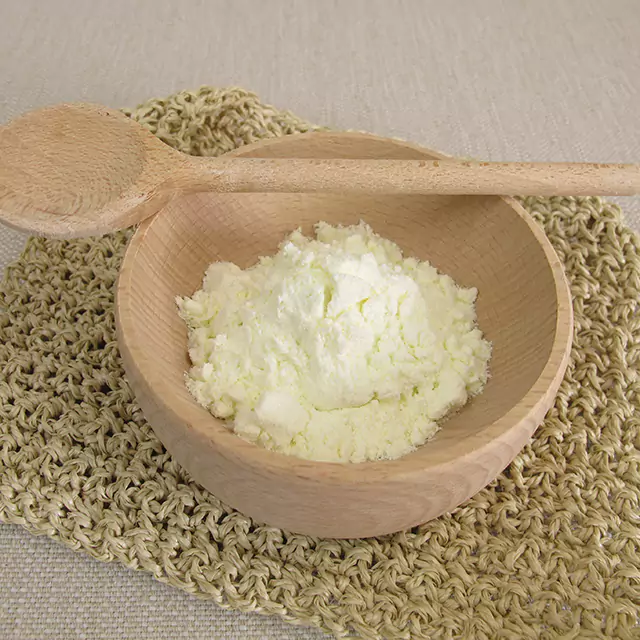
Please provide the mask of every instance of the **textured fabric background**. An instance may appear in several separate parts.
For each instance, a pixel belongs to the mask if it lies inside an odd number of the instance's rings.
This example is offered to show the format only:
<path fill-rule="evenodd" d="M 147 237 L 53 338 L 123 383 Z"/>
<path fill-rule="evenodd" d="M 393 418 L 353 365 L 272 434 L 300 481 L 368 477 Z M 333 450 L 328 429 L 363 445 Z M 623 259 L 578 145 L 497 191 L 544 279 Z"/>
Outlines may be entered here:
<path fill-rule="evenodd" d="M 416 1 L 285 2 L 221 1 L 172 3 L 167 1 L 90 3 L 55 0 L 46 4 L 26 0 L 3 4 L 0 26 L 0 122 L 33 107 L 65 100 L 89 100 L 122 107 L 187 86 L 239 84 L 257 91 L 265 99 L 319 123 L 403 137 L 452 153 L 492 159 L 639 161 L 640 131 L 637 112 L 640 89 L 640 10 L 635 0 L 603 2 L 588 0 L 526 2 L 522 0 L 444 3 Z M 0 527 L 0 635 L 9 638 L 321 638 L 323 633 L 293 628 L 261 617 L 230 613 L 120 567 L 101 564 L 9 525 Z M 2 229 L 0 233 L 0 264 L 17 255 L 22 243 L 20 236 Z M 629 198 L 623 203 L 630 223 L 640 229 L 639 200 Z"/>

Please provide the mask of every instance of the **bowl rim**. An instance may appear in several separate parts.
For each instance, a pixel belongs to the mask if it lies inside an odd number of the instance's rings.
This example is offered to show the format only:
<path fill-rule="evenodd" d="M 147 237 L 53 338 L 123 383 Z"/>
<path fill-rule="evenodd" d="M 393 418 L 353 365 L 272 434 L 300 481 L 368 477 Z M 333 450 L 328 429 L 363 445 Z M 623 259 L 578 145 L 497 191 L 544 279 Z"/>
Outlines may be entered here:
<path fill-rule="evenodd" d="M 186 416 L 173 402 L 172 385 L 157 374 L 143 350 L 138 347 L 135 324 L 131 322 L 132 276 L 134 259 L 155 221 L 162 215 L 162 211 L 142 222 L 129 242 L 119 273 L 116 296 L 116 322 L 118 342 L 128 377 L 136 397 L 145 394 L 152 397 L 156 407 L 174 424 L 185 423 L 203 440 L 216 447 L 223 456 L 239 460 L 253 468 L 273 471 L 282 477 L 291 474 L 300 478 L 332 483 L 386 483 L 391 480 L 406 481 L 427 471 L 446 474 L 448 466 L 474 459 L 480 454 L 491 454 L 491 450 L 517 445 L 509 462 L 532 434 L 552 405 L 569 361 L 573 331 L 573 314 L 570 291 L 562 264 L 542 229 L 513 197 L 495 196 L 508 204 L 524 221 L 541 247 L 551 270 L 556 292 L 557 306 L 555 334 L 547 362 L 536 380 L 519 402 L 506 413 L 476 433 L 456 442 L 455 446 L 431 455 L 428 446 L 416 449 L 420 455 L 411 454 L 392 460 L 369 461 L 360 463 L 322 462 L 303 459 L 272 451 L 240 438 L 192 399 L 193 406 Z M 263 140 L 229 152 L 227 156 L 250 156 L 253 151 L 305 138 L 375 139 L 413 150 L 432 158 L 446 158 L 450 156 L 398 139 L 357 132 L 312 131 L 305 133 Z"/>

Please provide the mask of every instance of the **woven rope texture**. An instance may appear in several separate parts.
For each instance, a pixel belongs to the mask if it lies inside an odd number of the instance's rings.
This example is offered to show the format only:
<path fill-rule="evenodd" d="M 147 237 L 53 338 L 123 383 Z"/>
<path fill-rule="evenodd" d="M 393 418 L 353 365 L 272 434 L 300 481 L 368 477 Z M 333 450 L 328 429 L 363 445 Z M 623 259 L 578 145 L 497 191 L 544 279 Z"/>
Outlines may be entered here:
<path fill-rule="evenodd" d="M 531 442 L 498 480 L 449 515 L 406 532 L 375 539 L 343 541 L 317 539 L 257 525 L 198 486 L 169 456 L 146 423 L 124 377 L 114 331 L 114 285 L 129 234 L 124 232 L 97 239 L 66 241 L 30 239 L 22 256 L 9 268 L 0 293 L 0 519 L 52 537 L 100 559 L 151 572 L 158 579 L 231 608 L 277 614 L 293 622 L 317 625 L 340 636 L 404 639 L 593 638 L 640 638 L 639 471 L 640 258 L 638 238 L 622 224 L 618 208 L 593 198 L 525 198 L 522 203 L 544 229 L 563 262 L 570 279 L 575 308 L 575 341 L 570 365 L 555 405 Z M 306 131 L 313 127 L 292 115 L 262 104 L 254 95 L 238 89 L 203 89 L 147 102 L 129 114 L 174 148 L 196 155 L 217 155 L 262 138 Z"/>

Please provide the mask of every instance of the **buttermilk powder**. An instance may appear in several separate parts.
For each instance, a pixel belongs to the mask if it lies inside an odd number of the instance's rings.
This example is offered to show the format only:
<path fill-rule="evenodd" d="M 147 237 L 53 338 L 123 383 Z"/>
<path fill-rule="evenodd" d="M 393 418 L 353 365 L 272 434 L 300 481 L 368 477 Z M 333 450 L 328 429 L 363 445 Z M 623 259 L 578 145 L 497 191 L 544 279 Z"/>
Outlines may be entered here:
<path fill-rule="evenodd" d="M 397 245 L 376 235 L 368 225 L 334 227 L 319 222 L 314 240 L 296 231 L 284 241 L 276 255 L 262 258 L 246 271 L 231 263 L 214 263 L 207 269 L 202 288 L 190 298 L 178 298 L 179 312 L 189 327 L 189 353 L 193 366 L 187 376 L 187 386 L 199 403 L 219 418 L 227 419 L 235 432 L 243 438 L 276 451 L 318 461 L 356 462 L 400 457 L 426 441 L 438 430 L 437 421 L 479 392 L 486 381 L 491 348 L 476 325 L 475 302 L 477 290 L 459 288 L 449 276 L 438 273 L 429 263 L 403 257 Z"/>

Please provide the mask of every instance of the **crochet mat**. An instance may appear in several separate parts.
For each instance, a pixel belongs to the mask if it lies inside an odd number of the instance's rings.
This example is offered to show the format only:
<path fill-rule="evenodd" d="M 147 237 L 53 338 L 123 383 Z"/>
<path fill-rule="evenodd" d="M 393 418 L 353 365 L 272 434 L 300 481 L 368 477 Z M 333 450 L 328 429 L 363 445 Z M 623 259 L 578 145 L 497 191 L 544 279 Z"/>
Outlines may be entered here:
<path fill-rule="evenodd" d="M 575 336 L 571 362 L 554 407 L 530 443 L 498 479 L 451 514 L 405 532 L 374 539 L 338 541 L 314 538 L 255 524 L 194 483 L 165 450 L 147 424 L 124 377 L 114 331 L 114 285 L 129 233 L 69 242 L 30 238 L 22 256 L 8 269 L 0 295 L 0 519 L 52 537 L 104 561 L 115 561 L 150 572 L 160 580 L 233 609 L 280 615 L 291 622 L 312 624 L 341 636 L 402 639 L 593 638 L 640 638 L 639 469 L 640 258 L 638 238 L 623 225 L 618 208 L 594 198 L 528 198 L 521 201 L 544 229 L 566 267 L 574 298 Z M 255 95 L 238 89 L 202 89 L 148 102 L 128 113 L 168 144 L 190 155 L 217 155 L 259 139 L 307 131 L 313 127 L 297 117 L 261 103 Z"/>

